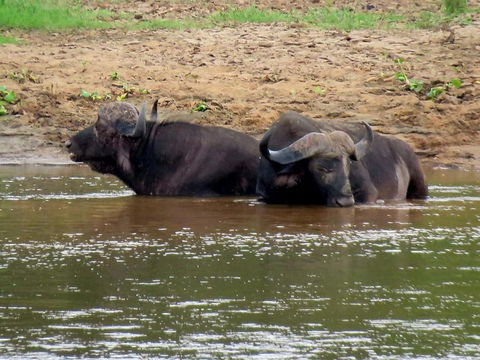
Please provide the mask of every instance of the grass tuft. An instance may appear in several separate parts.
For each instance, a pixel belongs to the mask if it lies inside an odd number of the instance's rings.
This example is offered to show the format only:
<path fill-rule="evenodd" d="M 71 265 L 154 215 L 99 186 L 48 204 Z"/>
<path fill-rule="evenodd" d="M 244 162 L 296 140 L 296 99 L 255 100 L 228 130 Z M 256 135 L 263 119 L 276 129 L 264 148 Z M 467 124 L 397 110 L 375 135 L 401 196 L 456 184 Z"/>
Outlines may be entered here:
<path fill-rule="evenodd" d="M 153 20 L 143 21 L 137 22 L 133 24 L 127 25 L 127 28 L 131 30 L 148 30 L 163 29 L 182 30 L 201 27 L 201 24 L 191 21 L 174 20 L 166 19 L 155 19 Z"/>
<path fill-rule="evenodd" d="M 467 0 L 443 0 L 443 6 L 444 10 L 448 15 L 459 14 L 465 12 L 467 9 Z"/>
<path fill-rule="evenodd" d="M 12 37 L 0 36 L 0 45 L 3 44 L 14 44 L 18 42 L 15 38 Z"/>
<path fill-rule="evenodd" d="M 108 22 L 98 20 L 98 16 L 105 15 L 105 12 L 96 12 L 87 10 L 78 6 L 71 6 L 66 1 L 56 0 L 0 0 L 0 28 L 34 29 L 49 30 L 60 30 L 76 28 L 104 28 L 109 27 Z"/>
<path fill-rule="evenodd" d="M 250 7 L 241 8 L 235 7 L 225 11 L 221 11 L 210 15 L 209 20 L 214 23 L 271 23 L 280 22 L 287 23 L 296 21 L 296 17 L 290 14 L 274 10 L 261 10 L 254 6 L 248 6 Z"/>
<path fill-rule="evenodd" d="M 403 16 L 396 14 L 389 13 L 379 14 L 380 13 L 355 12 L 348 9 L 325 8 L 311 9 L 303 18 L 303 21 L 307 22 L 307 23 L 323 29 L 333 29 L 349 31 L 353 30 L 368 29 L 390 28 L 404 20 Z"/>

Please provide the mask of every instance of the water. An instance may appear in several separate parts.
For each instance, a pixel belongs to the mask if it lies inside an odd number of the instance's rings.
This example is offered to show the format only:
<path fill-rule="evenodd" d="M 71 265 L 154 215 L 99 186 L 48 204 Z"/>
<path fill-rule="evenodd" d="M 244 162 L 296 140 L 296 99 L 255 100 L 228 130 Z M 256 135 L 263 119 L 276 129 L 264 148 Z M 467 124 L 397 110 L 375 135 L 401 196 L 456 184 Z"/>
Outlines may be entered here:
<path fill-rule="evenodd" d="M 449 170 L 430 170 L 431 197 L 428 201 L 398 202 L 341 209 L 306 206 L 275 206 L 258 203 L 252 198 L 199 199 L 138 197 L 113 178 L 98 175 L 83 167 L 42 167 L 2 166 L 0 170 L 0 359 L 68 359 L 77 358 L 150 359 L 158 358 L 237 359 L 480 359 L 480 173 Z"/>

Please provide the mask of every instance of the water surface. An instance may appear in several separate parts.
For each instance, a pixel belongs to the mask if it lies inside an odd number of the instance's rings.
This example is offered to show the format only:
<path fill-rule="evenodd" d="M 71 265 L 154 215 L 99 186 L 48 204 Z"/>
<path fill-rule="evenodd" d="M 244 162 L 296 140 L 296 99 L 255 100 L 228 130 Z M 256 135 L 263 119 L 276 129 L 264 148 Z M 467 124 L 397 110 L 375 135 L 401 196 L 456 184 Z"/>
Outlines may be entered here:
<path fill-rule="evenodd" d="M 437 169 L 428 171 L 431 194 L 429 201 L 396 202 L 339 209 L 309 206 L 264 205 L 251 198 L 190 199 L 136 196 L 114 178 L 96 174 L 84 167 L 2 166 L 0 173 L 0 359 L 54 359 L 85 358 L 139 359 L 152 358 L 319 359 L 480 359 L 480 173 Z"/>

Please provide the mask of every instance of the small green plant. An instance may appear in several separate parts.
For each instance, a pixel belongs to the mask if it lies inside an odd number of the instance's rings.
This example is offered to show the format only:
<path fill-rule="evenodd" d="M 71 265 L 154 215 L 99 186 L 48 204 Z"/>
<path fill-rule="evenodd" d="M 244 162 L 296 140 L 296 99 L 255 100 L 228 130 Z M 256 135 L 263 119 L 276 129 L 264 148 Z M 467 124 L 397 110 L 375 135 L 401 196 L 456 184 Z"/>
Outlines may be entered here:
<path fill-rule="evenodd" d="M 0 86 L 0 115 L 4 115 L 8 114 L 8 111 L 6 107 L 9 104 L 14 104 L 18 102 L 19 100 L 16 94 L 12 91 L 8 91 L 6 87 L 2 86 Z"/>
<path fill-rule="evenodd" d="M 80 92 L 80 96 L 87 99 L 94 101 L 98 101 L 111 99 L 111 95 L 110 93 L 106 93 L 102 95 L 97 91 L 89 92 L 85 90 L 82 89 Z"/>
<path fill-rule="evenodd" d="M 318 95 L 324 95 L 326 91 L 326 90 L 320 87 L 321 86 L 316 86 L 315 88 L 314 86 L 313 92 Z"/>
<path fill-rule="evenodd" d="M 118 72 L 114 72 L 111 74 L 110 75 L 111 80 L 117 80 L 119 79 L 119 75 Z"/>
<path fill-rule="evenodd" d="M 455 79 L 451 80 L 448 84 L 447 83 L 448 87 L 452 87 L 459 88 L 462 86 L 462 81 L 459 79 Z"/>
<path fill-rule="evenodd" d="M 208 110 L 209 109 L 208 105 L 204 102 L 200 102 L 198 103 L 197 103 L 193 110 L 193 112 L 204 112 Z"/>
<path fill-rule="evenodd" d="M 414 79 L 407 76 L 404 65 L 404 59 L 402 58 L 398 58 L 394 60 L 398 67 L 400 71 L 396 72 L 394 76 L 398 80 L 404 83 L 405 83 L 406 89 L 410 91 L 415 91 L 413 92 L 420 93 L 423 89 L 423 82 L 419 80 Z"/>
<path fill-rule="evenodd" d="M 432 100 L 436 100 L 439 95 L 444 92 L 445 88 L 442 86 L 435 86 L 430 89 L 426 95 L 427 99 Z"/>
<path fill-rule="evenodd" d="M 8 78 L 18 81 L 20 83 L 24 83 L 28 81 L 35 83 L 39 82 L 38 77 L 34 76 L 32 71 L 27 69 L 23 69 L 19 72 L 12 72 L 8 74 Z"/>
<path fill-rule="evenodd" d="M 132 95 L 141 94 L 141 95 L 145 94 L 149 94 L 151 92 L 147 89 L 143 89 L 132 87 L 127 83 L 114 83 L 113 86 L 120 89 L 112 92 L 116 95 L 116 100 L 118 101 L 122 101 L 128 97 Z"/>
<path fill-rule="evenodd" d="M 426 95 L 427 99 L 431 100 L 435 100 L 439 97 L 438 96 L 452 87 L 459 88 L 462 86 L 462 81 L 459 79 L 454 79 L 442 85 L 433 87 L 428 91 Z"/>

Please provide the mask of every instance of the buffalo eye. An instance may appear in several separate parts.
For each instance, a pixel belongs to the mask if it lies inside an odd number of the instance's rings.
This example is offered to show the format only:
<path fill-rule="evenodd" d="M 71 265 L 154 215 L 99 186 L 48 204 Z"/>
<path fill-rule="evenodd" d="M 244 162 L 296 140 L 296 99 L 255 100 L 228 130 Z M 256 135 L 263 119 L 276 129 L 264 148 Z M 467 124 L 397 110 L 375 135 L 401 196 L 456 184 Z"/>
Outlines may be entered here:
<path fill-rule="evenodd" d="M 319 166 L 321 165 L 317 166 L 317 170 L 323 173 L 327 174 L 333 172 L 333 168 L 324 166 Z"/>

